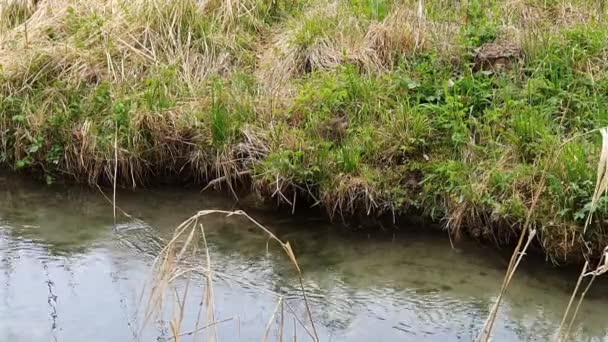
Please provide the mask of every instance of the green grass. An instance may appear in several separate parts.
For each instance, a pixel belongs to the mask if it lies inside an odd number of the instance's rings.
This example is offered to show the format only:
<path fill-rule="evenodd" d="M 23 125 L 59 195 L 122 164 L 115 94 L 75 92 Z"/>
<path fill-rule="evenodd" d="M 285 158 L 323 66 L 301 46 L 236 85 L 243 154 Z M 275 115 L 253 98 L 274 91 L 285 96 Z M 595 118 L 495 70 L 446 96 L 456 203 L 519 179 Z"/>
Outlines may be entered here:
<path fill-rule="evenodd" d="M 525 219 L 541 179 L 547 180 L 534 212 L 533 221 L 540 232 L 540 242 L 549 257 L 558 260 L 578 257 L 585 241 L 596 254 L 605 247 L 608 237 L 604 221 L 608 214 L 608 200 L 602 199 L 593 224 L 584 235 L 582 229 L 594 190 L 599 134 L 579 135 L 608 125 L 607 11 L 602 1 L 526 1 L 509 4 L 497 1 L 468 1 L 468 5 L 442 0 L 425 1 L 422 10 L 418 1 L 399 2 L 384 0 L 295 1 L 245 0 L 237 2 L 211 1 L 202 7 L 193 0 L 70 2 L 34 6 L 14 0 L 0 9 L 0 18 L 10 18 L 0 29 L 0 163 L 15 169 L 39 171 L 49 182 L 62 177 L 93 184 L 113 181 L 115 134 L 118 142 L 118 182 L 125 187 L 150 184 L 165 176 L 178 176 L 193 183 L 217 179 L 237 183 L 246 175 L 258 192 L 289 204 L 298 196 L 297 206 L 319 203 L 333 215 L 421 214 L 446 224 L 451 231 L 496 241 L 512 241 Z M 520 46 L 525 57 L 500 70 L 473 70 L 477 48 L 506 42 Z"/>

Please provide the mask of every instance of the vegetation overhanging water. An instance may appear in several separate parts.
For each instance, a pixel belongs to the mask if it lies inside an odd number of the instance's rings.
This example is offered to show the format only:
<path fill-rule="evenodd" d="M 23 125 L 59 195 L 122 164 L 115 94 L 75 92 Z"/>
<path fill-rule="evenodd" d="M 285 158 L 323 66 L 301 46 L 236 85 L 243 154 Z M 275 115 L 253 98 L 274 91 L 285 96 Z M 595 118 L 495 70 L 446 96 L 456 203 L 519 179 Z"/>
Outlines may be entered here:
<path fill-rule="evenodd" d="M 153 261 L 173 233 L 177 224 L 201 208 L 235 210 L 231 197 L 180 190 L 176 188 L 118 193 L 119 206 L 134 218 L 119 217 L 114 225 L 111 205 L 95 190 L 58 186 L 45 187 L 13 177 L 6 177 L 0 193 L 0 339 L 18 342 L 103 340 L 124 341 L 172 340 L 168 320 L 153 320 L 144 325 L 141 291 L 148 282 Z M 368 341 L 373 338 L 388 341 L 420 341 L 473 340 L 479 333 L 503 276 L 506 260 L 492 249 L 461 241 L 452 249 L 445 234 L 426 234 L 415 227 L 403 227 L 402 232 L 373 235 L 340 233 L 323 221 L 309 217 L 285 215 L 268 208 L 244 207 L 280 238 L 292 242 L 304 275 L 305 287 L 321 341 Z M 236 217 L 210 216 L 203 221 L 215 276 L 214 289 L 219 341 L 262 340 L 280 295 L 301 318 L 306 316 L 299 292 L 297 277 L 288 259 L 247 221 Z M 553 269 L 548 265 L 530 258 L 521 267 L 503 305 L 494 333 L 493 341 L 550 340 L 556 331 L 576 278 L 576 272 Z M 608 335 L 605 324 L 607 292 L 601 281 L 588 295 L 571 335 L 576 341 L 600 341 Z M 191 277 L 183 324 L 183 332 L 194 326 L 200 299 L 204 298 L 205 278 Z M 174 317 L 174 297 L 169 295 L 165 304 L 165 319 Z M 283 332 L 286 338 L 293 334 L 291 315 Z M 277 326 L 272 326 L 269 341 L 279 341 Z M 176 283 L 181 297 L 187 282 L 183 279 Z M 298 326 L 298 340 L 308 340 L 307 334 Z M 190 260 L 192 268 L 205 261 Z M 183 341 L 191 341 L 193 336 L 183 336 Z"/>

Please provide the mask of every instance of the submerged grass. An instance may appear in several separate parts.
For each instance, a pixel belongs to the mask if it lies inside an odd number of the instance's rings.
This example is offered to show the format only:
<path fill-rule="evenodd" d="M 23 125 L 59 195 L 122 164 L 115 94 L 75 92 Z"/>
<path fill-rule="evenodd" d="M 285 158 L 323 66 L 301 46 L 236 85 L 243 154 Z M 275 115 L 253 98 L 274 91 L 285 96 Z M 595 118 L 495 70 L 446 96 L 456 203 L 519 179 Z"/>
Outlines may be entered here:
<path fill-rule="evenodd" d="M 594 197 L 594 171 L 599 143 L 591 134 L 569 142 L 556 157 L 554 151 L 574 137 L 608 125 L 607 10 L 602 0 L 540 1 L 483 1 L 301 0 L 284 2 L 267 0 L 212 1 L 180 0 L 125 1 L 1 0 L 0 5 L 0 164 L 19 170 L 39 171 L 50 182 L 64 177 L 92 184 L 109 183 L 134 187 L 168 179 L 226 187 L 234 192 L 244 185 L 263 196 L 291 206 L 322 204 L 331 216 L 420 214 L 445 223 L 453 238 L 465 234 L 499 243 L 516 242 L 522 231 L 536 230 L 535 241 L 553 261 L 580 260 L 585 255 L 599 258 L 608 241 L 605 223 L 608 210 L 607 196 Z M 593 209 L 593 221 L 585 222 Z"/>

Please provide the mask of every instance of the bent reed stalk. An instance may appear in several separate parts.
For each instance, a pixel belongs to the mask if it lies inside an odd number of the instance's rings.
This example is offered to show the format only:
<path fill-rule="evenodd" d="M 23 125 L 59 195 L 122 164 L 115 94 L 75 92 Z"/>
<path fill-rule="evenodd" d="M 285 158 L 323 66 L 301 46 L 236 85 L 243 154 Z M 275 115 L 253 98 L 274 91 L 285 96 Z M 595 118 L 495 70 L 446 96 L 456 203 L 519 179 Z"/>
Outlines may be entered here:
<path fill-rule="evenodd" d="M 556 341 L 568 341 L 571 330 L 582 303 L 586 295 L 597 276 L 602 275 L 608 271 L 608 246 L 606 246 L 601 256 L 595 269 L 588 271 L 589 260 L 587 260 L 584 265 L 567 307 L 565 311 L 557 333 Z M 608 191 L 608 128 L 604 128 L 600 130 L 602 137 L 602 147 L 597 170 L 597 176 L 595 189 L 592 201 L 591 209 L 585 222 L 584 232 L 586 231 L 590 223 L 600 200 Z M 587 277 L 590 277 L 586 287 L 580 294 L 574 312 L 570 313 L 571 306 L 578 293 L 582 280 Z M 567 327 L 564 326 L 569 315 L 570 317 Z"/>
<path fill-rule="evenodd" d="M 172 237 L 158 255 L 153 265 L 153 285 L 147 303 L 144 325 L 151 319 L 153 315 L 162 313 L 167 294 L 174 282 L 178 279 L 187 279 L 184 291 L 181 296 L 175 292 L 175 297 L 178 304 L 178 310 L 175 317 L 170 322 L 171 330 L 174 338 L 177 342 L 180 337 L 188 335 L 196 339 L 197 333 L 204 330 L 206 334 L 204 341 L 217 341 L 217 327 L 220 323 L 232 321 L 233 317 L 220 320 L 216 318 L 213 285 L 216 274 L 213 270 L 206 236 L 201 219 L 209 215 L 223 215 L 227 217 L 238 216 L 246 218 L 272 240 L 279 244 L 287 256 L 297 272 L 301 292 L 306 311 L 306 321 L 299 318 L 292 307 L 284 301 L 283 297 L 279 295 L 277 305 L 265 329 L 263 341 L 267 341 L 272 324 L 280 308 L 281 320 L 281 339 L 283 338 L 284 310 L 285 304 L 295 319 L 313 341 L 319 341 L 319 339 L 310 308 L 304 285 L 302 273 L 290 244 L 281 240 L 267 228 L 259 223 L 243 211 L 203 210 L 185 221 L 177 227 Z M 205 275 L 206 284 L 195 326 L 190 332 L 184 333 L 181 326 L 183 320 L 184 308 L 190 289 L 190 276 L 198 271 Z M 184 263 L 187 258 L 196 258 L 199 254 L 198 240 L 203 240 L 204 255 L 206 266 L 192 266 Z M 203 310 L 205 310 L 205 325 L 200 327 Z M 231 276 L 220 274 L 227 279 L 235 279 Z"/>

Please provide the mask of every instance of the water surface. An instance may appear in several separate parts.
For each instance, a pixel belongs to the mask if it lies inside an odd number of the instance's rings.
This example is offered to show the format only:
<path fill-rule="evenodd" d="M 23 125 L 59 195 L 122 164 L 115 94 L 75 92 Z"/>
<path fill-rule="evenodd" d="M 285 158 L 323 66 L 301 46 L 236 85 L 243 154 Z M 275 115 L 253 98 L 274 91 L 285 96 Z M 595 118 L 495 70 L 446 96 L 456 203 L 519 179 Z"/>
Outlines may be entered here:
<path fill-rule="evenodd" d="M 233 198 L 190 190 L 162 189 L 119 193 L 119 207 L 134 218 L 120 217 L 115 226 L 111 206 L 98 191 L 73 187 L 44 187 L 13 177 L 0 176 L 0 341 L 25 342 L 50 341 L 170 341 L 168 321 L 172 316 L 174 298 L 167 298 L 164 320 L 158 316 L 145 323 L 141 301 L 154 258 L 179 223 L 201 209 L 235 209 Z M 445 234 L 421 234 L 413 232 L 416 227 L 404 227 L 398 234 L 348 234 L 320 219 L 306 215 L 288 216 L 273 210 L 247 207 L 247 211 L 293 245 L 304 274 L 304 284 L 321 341 L 472 341 L 481 328 L 501 283 L 507 261 L 493 250 L 471 243 L 460 243 L 453 250 Z M 277 305 L 278 297 L 283 296 L 300 319 L 305 319 L 306 315 L 295 272 L 288 259 L 276 248 L 268 247 L 268 238 L 242 218 L 214 216 L 204 220 L 213 268 L 220 274 L 242 281 L 218 280 L 214 282 L 216 318 L 228 320 L 216 326 L 221 341 L 261 341 Z M 546 341 L 554 334 L 577 276 L 530 260 L 517 275 L 498 318 L 493 341 Z M 573 332 L 577 341 L 602 341 L 608 339 L 608 294 L 605 282 L 599 281 L 581 311 Z M 182 332 L 194 326 L 205 281 L 203 276 L 191 279 Z M 282 333 L 293 341 L 294 313 L 286 313 Z M 278 315 L 271 328 L 269 340 L 279 340 Z M 297 340 L 310 340 L 305 331 L 296 323 Z M 193 335 L 183 337 L 184 341 L 193 340 Z"/>

